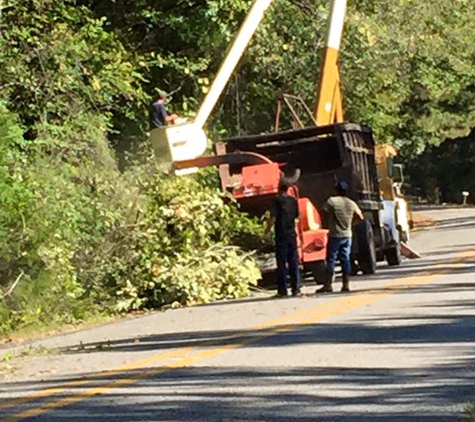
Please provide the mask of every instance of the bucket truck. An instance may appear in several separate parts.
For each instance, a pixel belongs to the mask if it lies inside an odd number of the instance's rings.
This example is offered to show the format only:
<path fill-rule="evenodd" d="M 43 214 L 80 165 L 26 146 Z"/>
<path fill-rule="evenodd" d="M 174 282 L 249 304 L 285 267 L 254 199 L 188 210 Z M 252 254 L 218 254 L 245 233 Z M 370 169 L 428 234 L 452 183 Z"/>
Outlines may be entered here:
<path fill-rule="evenodd" d="M 209 156 L 203 156 L 207 148 L 207 138 L 204 130 L 204 126 L 224 89 L 249 42 L 256 30 L 272 0 L 255 0 L 201 106 L 193 122 L 154 129 L 150 136 L 157 160 L 167 164 L 171 163 L 176 175 L 188 174 L 202 167 L 219 166 L 221 176 L 224 168 L 238 169 L 239 181 L 230 187 L 226 187 L 237 201 L 252 215 L 261 216 L 270 208 L 271 202 L 278 192 L 280 181 L 283 175 L 282 165 L 257 152 L 249 151 L 235 151 Z M 308 197 L 300 195 L 298 187 L 294 185 L 289 189 L 289 193 L 297 198 L 301 217 L 296 226 L 300 262 L 303 267 L 313 273 L 316 283 L 323 282 L 328 234 L 328 230 L 323 229 L 320 214 Z M 291 175 L 286 174 L 289 181 L 296 182 L 300 171 L 295 168 Z M 274 265 L 260 267 L 262 271 L 272 271 Z"/>
<path fill-rule="evenodd" d="M 365 215 L 365 221 L 356 226 L 353 256 L 357 268 L 368 274 L 376 272 L 376 261 L 386 259 L 390 265 L 400 265 L 400 240 L 398 234 L 385 222 L 384 205 L 381 195 L 375 158 L 376 150 L 370 127 L 344 123 L 343 106 L 339 75 L 338 58 L 346 10 L 346 0 L 332 0 L 324 57 L 321 71 L 315 115 L 311 118 L 317 126 L 284 132 L 228 139 L 214 145 L 216 156 L 203 157 L 207 144 L 203 126 L 222 92 L 249 41 L 270 4 L 271 0 L 256 0 L 195 119 L 194 123 L 154 130 L 151 135 L 156 154 L 173 163 L 177 175 L 192 171 L 199 167 L 218 165 L 222 188 L 232 193 L 244 210 L 258 215 L 262 214 L 277 191 L 277 187 L 281 174 L 301 174 L 295 191 L 304 196 L 298 201 L 304 218 L 299 227 L 302 264 L 318 264 L 319 269 L 324 259 L 328 232 L 322 230 L 322 222 L 318 209 L 330 195 L 336 181 L 343 179 L 350 184 L 350 195 L 359 205 Z"/>

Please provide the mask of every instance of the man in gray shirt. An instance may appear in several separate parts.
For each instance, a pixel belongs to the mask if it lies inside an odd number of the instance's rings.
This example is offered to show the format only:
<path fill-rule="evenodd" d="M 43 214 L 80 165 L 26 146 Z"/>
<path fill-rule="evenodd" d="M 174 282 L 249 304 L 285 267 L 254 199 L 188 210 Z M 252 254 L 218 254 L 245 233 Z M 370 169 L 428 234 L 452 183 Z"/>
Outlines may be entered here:
<path fill-rule="evenodd" d="M 352 227 L 355 216 L 362 220 L 365 218 L 356 203 L 347 197 L 348 186 L 346 182 L 340 180 L 335 187 L 336 195 L 328 199 L 322 210 L 326 214 L 327 226 L 330 232 L 330 238 L 327 250 L 326 280 L 324 286 L 316 293 L 333 292 L 332 284 L 334 276 L 336 262 L 339 257 L 341 263 L 343 275 L 343 280 L 342 291 L 348 293 L 351 270 Z"/>

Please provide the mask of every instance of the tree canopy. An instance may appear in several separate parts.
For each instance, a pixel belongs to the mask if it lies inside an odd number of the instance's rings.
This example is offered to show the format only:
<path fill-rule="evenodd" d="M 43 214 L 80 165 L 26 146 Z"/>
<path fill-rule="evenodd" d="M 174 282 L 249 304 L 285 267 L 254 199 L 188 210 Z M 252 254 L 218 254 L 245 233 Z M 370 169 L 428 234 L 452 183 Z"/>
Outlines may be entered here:
<path fill-rule="evenodd" d="M 438 143 L 446 138 L 466 135 L 474 123 L 474 61 L 475 49 L 470 36 L 475 5 L 471 2 L 442 0 L 435 6 L 413 0 L 389 1 L 360 0 L 350 1 L 341 56 L 341 69 L 346 114 L 349 120 L 370 123 L 380 141 L 393 143 L 409 156 L 420 153 L 426 144 Z M 181 111 L 192 114 L 201 100 L 224 55 L 230 40 L 252 2 L 240 0 L 157 2 L 144 0 L 133 2 L 104 0 L 84 3 L 99 18 L 105 17 L 109 28 L 131 49 L 139 56 L 148 92 L 158 85 L 174 92 L 174 106 Z M 324 44 L 329 2 L 321 0 L 275 0 L 243 60 L 210 124 L 210 128 L 230 134 L 259 132 L 271 129 L 275 111 L 275 96 L 283 92 L 301 95 L 312 108 L 315 101 L 320 62 Z"/>

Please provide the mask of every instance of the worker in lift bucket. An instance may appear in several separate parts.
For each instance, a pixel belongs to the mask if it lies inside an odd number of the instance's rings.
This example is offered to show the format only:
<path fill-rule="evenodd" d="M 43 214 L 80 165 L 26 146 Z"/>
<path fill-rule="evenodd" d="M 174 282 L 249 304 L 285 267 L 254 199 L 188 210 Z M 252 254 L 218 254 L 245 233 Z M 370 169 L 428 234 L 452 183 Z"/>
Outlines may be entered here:
<path fill-rule="evenodd" d="M 326 216 L 327 227 L 330 232 L 330 239 L 327 248 L 327 259 L 325 285 L 315 293 L 333 292 L 332 284 L 335 277 L 335 268 L 338 257 L 342 267 L 343 278 L 341 292 L 350 292 L 351 257 L 352 237 L 352 227 L 356 217 L 358 222 L 364 219 L 363 214 L 355 202 L 347 197 L 348 186 L 346 182 L 340 180 L 335 187 L 335 196 L 328 199 L 322 209 Z"/>
<path fill-rule="evenodd" d="M 159 91 L 157 97 L 155 101 L 152 105 L 150 111 L 150 130 L 163 127 L 169 124 L 174 124 L 178 117 L 176 114 L 169 114 L 166 107 L 167 101 L 167 95 L 164 91 Z"/>
<path fill-rule="evenodd" d="M 297 245 L 297 236 L 295 228 L 295 223 L 299 216 L 298 201 L 287 193 L 291 185 L 289 181 L 282 179 L 279 185 L 279 192 L 276 198 L 272 201 L 271 215 L 264 233 L 266 237 L 270 234 L 271 228 L 274 227 L 275 241 L 275 253 L 277 264 L 277 277 L 278 291 L 277 296 L 284 297 L 288 295 L 287 284 L 287 276 L 290 275 L 291 283 L 292 296 L 301 296 L 301 287 Z"/>

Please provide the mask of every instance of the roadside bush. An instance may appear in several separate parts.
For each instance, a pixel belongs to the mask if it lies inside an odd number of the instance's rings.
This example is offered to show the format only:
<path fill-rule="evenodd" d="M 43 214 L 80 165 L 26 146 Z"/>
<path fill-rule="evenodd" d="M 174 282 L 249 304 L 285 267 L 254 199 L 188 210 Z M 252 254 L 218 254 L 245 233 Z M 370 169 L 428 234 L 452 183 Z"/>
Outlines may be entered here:
<path fill-rule="evenodd" d="M 74 322 L 87 316 L 90 310 L 96 311 L 89 302 L 88 287 L 81 276 L 81 267 L 77 260 L 78 252 L 90 248 L 99 243 L 111 225 L 126 218 L 124 207 L 118 207 L 114 193 L 125 191 L 117 186 L 119 172 L 111 167 L 114 162 L 107 150 L 105 132 L 95 134 L 96 143 L 82 149 L 78 148 L 91 133 L 84 128 L 94 116 L 77 121 L 76 127 L 72 126 L 67 150 L 61 147 L 62 137 L 53 125 L 50 132 L 43 128 L 43 138 L 35 143 L 24 141 L 15 117 L 3 107 L 1 111 L 0 134 L 1 155 L 0 160 L 0 187 L 2 194 L 0 198 L 0 278 L 3 292 L 0 326 L 5 330 L 37 324 L 46 319 L 50 323 Z M 94 127 L 101 128 L 105 125 L 96 118 Z M 94 156 L 94 162 L 86 157 L 85 151 Z M 117 192 L 110 189 L 113 184 Z"/>
<path fill-rule="evenodd" d="M 234 203 L 219 192 L 215 172 L 206 171 L 194 176 L 178 178 L 163 175 L 151 158 L 133 163 L 123 160 L 128 170 L 120 173 L 110 141 L 122 154 L 133 144 L 133 151 L 143 149 L 150 158 L 143 132 L 146 125 L 145 86 L 142 72 L 146 65 L 133 49 L 125 46 L 103 18 L 99 19 L 86 7 L 76 2 L 49 0 L 24 2 L 13 0 L 2 12 L 0 47 L 0 83 L 3 88 L 0 98 L 0 334 L 27 327 L 78 322 L 95 314 L 193 304 L 246 295 L 250 284 L 256 281 L 258 272 L 250 251 L 259 244 L 262 231 L 260 224 L 239 213 Z"/>
<path fill-rule="evenodd" d="M 68 145 L 64 147 L 64 129 L 54 126 L 42 128 L 43 138 L 35 144 L 25 144 L 14 116 L 3 110 L 0 128 L 2 155 L 0 159 L 0 185 L 2 189 L 0 219 L 1 264 L 0 273 L 3 293 L 0 297 L 0 329 L 5 333 L 19 328 L 47 324 L 75 323 L 97 313 L 109 313 L 203 303 L 219 299 L 243 297 L 248 294 L 249 285 L 255 283 L 259 276 L 259 271 L 249 251 L 262 234 L 261 225 L 238 211 L 232 200 L 221 193 L 214 183 L 214 176 L 211 172 L 180 178 L 168 176 L 158 171 L 153 160 L 132 167 L 124 174 L 119 173 L 107 145 L 103 120 L 96 116 L 80 119 L 67 129 Z M 93 128 L 86 128 L 91 121 L 95 122 Z"/>
<path fill-rule="evenodd" d="M 231 299 L 248 296 L 248 286 L 255 283 L 259 276 L 259 271 L 254 262 L 248 255 L 240 253 L 239 248 L 218 245 L 204 250 L 196 250 L 189 253 L 183 253 L 170 257 L 164 256 L 158 259 L 150 261 L 151 268 L 136 267 L 137 278 L 132 279 L 124 279 L 121 287 L 117 293 L 120 299 L 117 305 L 117 310 L 127 310 L 149 308 L 159 308 L 166 305 L 172 307 L 205 303 L 220 299 Z"/>
<path fill-rule="evenodd" d="M 127 254 L 126 265 L 119 278 L 118 294 L 121 299 L 117 306 L 119 310 L 156 308 L 166 305 L 187 305 L 207 302 L 219 299 L 241 297 L 247 295 L 250 284 L 255 284 L 259 277 L 258 268 L 250 255 L 238 247 L 231 247 L 237 237 L 244 235 L 251 237 L 260 231 L 261 227 L 255 220 L 251 220 L 239 212 L 235 204 L 226 204 L 226 198 L 215 188 L 206 187 L 194 177 L 177 178 L 164 176 L 157 173 L 155 177 L 142 182 L 142 189 L 149 202 L 144 210 L 136 229 L 122 232 L 122 239 L 116 239 L 116 244 L 128 245 L 126 250 L 119 251 L 114 260 L 121 260 L 121 253 Z"/>

